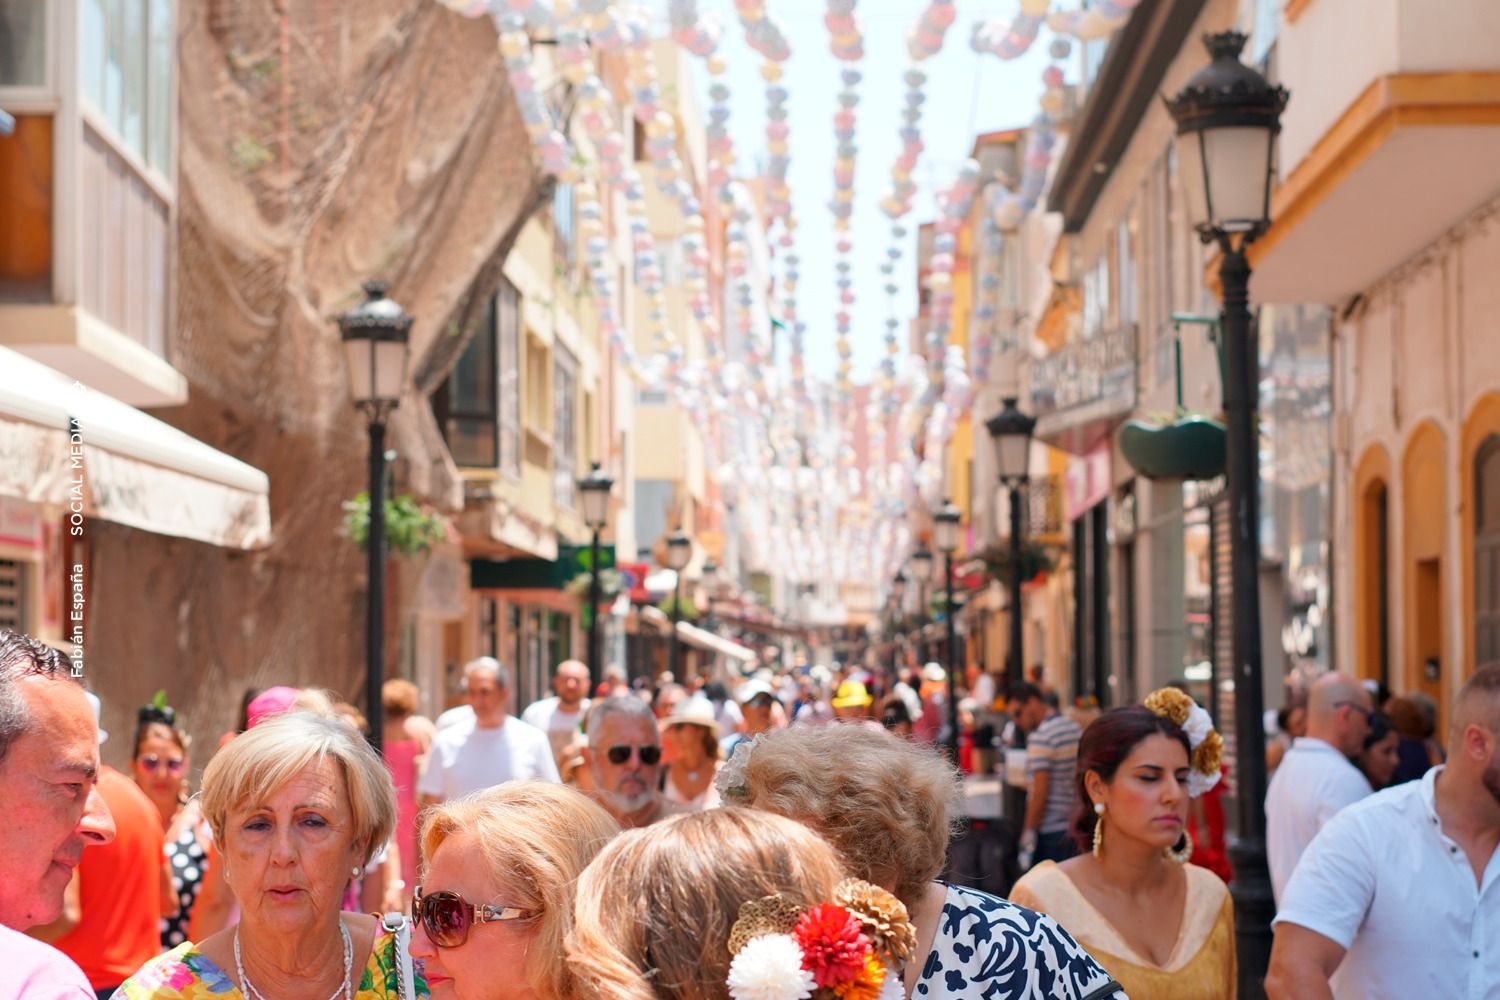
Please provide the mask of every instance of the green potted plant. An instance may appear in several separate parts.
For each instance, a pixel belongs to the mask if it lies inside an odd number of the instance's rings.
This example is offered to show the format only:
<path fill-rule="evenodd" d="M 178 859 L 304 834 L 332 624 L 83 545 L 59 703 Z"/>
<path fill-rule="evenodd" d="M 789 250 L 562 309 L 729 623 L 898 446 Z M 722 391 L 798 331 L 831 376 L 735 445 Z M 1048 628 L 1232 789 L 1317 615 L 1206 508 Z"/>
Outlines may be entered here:
<path fill-rule="evenodd" d="M 385 500 L 385 535 L 389 551 L 399 555 L 411 556 L 425 554 L 435 545 L 449 538 L 449 521 L 434 508 L 418 502 L 407 493 Z M 363 548 L 367 545 L 370 520 L 370 500 L 368 492 L 363 491 L 341 505 L 346 513 L 341 533 Z"/>
<path fill-rule="evenodd" d="M 1119 445 L 1124 457 L 1140 475 L 1152 480 L 1207 480 L 1223 474 L 1225 470 L 1226 448 L 1226 428 L 1223 420 L 1179 407 L 1173 411 L 1128 421 L 1119 432 Z"/>
<path fill-rule="evenodd" d="M 1020 566 L 1022 583 L 1031 581 L 1043 573 L 1049 572 L 1056 566 L 1051 550 L 1037 542 L 1028 540 L 1022 542 Z M 1012 563 L 1010 546 L 1007 542 L 987 548 L 979 553 L 978 557 L 985 565 L 990 576 L 1008 587 L 1012 577 Z"/>

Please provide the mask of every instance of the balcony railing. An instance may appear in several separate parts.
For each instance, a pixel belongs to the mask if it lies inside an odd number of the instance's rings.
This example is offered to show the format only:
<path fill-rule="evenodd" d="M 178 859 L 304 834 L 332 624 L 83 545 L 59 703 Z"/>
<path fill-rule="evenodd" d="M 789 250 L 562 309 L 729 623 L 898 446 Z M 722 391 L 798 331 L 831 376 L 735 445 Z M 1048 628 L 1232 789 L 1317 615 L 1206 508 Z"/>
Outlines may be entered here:
<path fill-rule="evenodd" d="M 1030 479 L 1025 496 L 1028 537 L 1045 543 L 1062 537 L 1067 527 L 1065 511 L 1065 485 L 1062 475 L 1049 475 Z"/>
<path fill-rule="evenodd" d="M 1137 384 L 1137 325 L 1128 324 L 1090 338 L 1078 339 L 1031 365 L 1030 372 L 1031 407 L 1040 422 L 1038 434 L 1054 433 L 1085 423 L 1130 412 L 1135 407 Z"/>

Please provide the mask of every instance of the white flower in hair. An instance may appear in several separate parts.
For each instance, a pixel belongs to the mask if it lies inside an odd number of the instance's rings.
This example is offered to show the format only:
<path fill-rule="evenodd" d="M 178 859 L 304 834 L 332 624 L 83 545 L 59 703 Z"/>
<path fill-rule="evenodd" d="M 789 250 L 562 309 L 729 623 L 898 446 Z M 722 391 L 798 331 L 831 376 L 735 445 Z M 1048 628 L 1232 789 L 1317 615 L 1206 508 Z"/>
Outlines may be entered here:
<path fill-rule="evenodd" d="M 1210 775 L 1203 774 L 1195 769 L 1190 769 L 1188 775 L 1188 789 L 1190 798 L 1196 798 L 1213 789 L 1219 782 L 1222 776 L 1221 772 L 1216 772 Z"/>
<path fill-rule="evenodd" d="M 1182 728 L 1189 740 L 1191 747 L 1195 750 L 1213 730 L 1213 723 L 1210 714 L 1200 706 L 1194 704 L 1189 711 L 1187 720 Z"/>
<path fill-rule="evenodd" d="M 905 991 L 903 978 L 899 971 L 888 968 L 878 1000 L 905 1000 Z"/>
<path fill-rule="evenodd" d="M 767 934 L 755 938 L 745 944 L 733 959 L 726 983 L 733 1000 L 809 1000 L 817 981 L 811 972 L 802 968 L 803 954 L 795 940 L 789 934 Z"/>

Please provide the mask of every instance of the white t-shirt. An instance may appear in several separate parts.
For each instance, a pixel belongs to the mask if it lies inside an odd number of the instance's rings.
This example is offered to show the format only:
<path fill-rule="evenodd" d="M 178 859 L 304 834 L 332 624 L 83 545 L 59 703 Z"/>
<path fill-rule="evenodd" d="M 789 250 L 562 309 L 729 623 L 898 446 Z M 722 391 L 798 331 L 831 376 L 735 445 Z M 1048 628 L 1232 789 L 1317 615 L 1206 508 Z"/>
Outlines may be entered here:
<path fill-rule="evenodd" d="M 589 699 L 584 699 L 572 710 L 562 710 L 559 697 L 553 696 L 533 703 L 525 709 L 521 717 L 522 721 L 546 733 L 550 743 L 554 761 L 560 761 L 565 750 L 570 743 L 590 705 Z"/>
<path fill-rule="evenodd" d="M 26 1000 L 30 998 L 44 998 L 48 1000 L 89 1000 L 96 995 L 81 970 L 73 960 L 55 948 L 8 927 L 0 926 L 0 963 L 5 971 L 0 986 L 0 1000 Z"/>
<path fill-rule="evenodd" d="M 1321 739 L 1303 737 L 1295 740 L 1271 779 L 1266 798 L 1267 835 L 1267 856 L 1275 898 L 1279 901 L 1283 898 L 1286 886 L 1304 851 L 1327 822 L 1344 807 L 1369 796 L 1372 790 L 1366 778 L 1338 749 Z"/>
<path fill-rule="evenodd" d="M 1478 884 L 1466 853 L 1444 833 L 1434 805 L 1435 781 L 1444 768 L 1436 766 L 1421 779 L 1387 789 L 1341 811 L 1311 842 L 1286 887 L 1276 923 L 1294 923 L 1331 939 L 1347 950 L 1330 983 L 1335 1000 L 1400 1000 L 1447 997 L 1481 1000 L 1500 999 L 1500 849 L 1493 852 Z"/>
<path fill-rule="evenodd" d="M 507 717 L 498 728 L 479 728 L 475 722 L 460 723 L 439 732 L 434 739 L 425 770 L 417 785 L 418 794 L 447 800 L 509 781 L 538 778 L 557 782 L 560 778 L 546 733 L 513 717 Z"/>
<path fill-rule="evenodd" d="M 446 710 L 437 717 L 434 723 L 435 731 L 441 731 L 462 723 L 473 724 L 474 718 L 474 711 L 471 705 L 462 704 Z"/>

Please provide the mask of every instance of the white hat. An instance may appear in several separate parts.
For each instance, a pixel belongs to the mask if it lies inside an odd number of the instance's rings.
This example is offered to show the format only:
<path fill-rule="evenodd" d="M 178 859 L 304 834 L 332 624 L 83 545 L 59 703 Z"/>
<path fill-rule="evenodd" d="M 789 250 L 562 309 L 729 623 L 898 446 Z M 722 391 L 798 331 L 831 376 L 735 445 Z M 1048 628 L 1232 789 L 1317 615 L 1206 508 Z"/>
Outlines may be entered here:
<path fill-rule="evenodd" d="M 767 682 L 757 677 L 749 680 L 739 686 L 735 692 L 735 701 L 744 704 L 761 695 L 775 697 L 774 691 Z"/>
<path fill-rule="evenodd" d="M 694 696 L 681 702 L 671 715 L 662 720 L 662 727 L 666 728 L 679 724 L 697 725 L 711 730 L 717 738 L 722 735 L 712 703 L 707 699 L 700 696 Z"/>
<path fill-rule="evenodd" d="M 108 732 L 99 725 L 102 712 L 102 703 L 98 696 L 92 692 L 85 691 L 85 696 L 89 701 L 93 709 L 98 735 L 98 744 L 103 745 L 109 736 Z"/>
<path fill-rule="evenodd" d="M 941 665 L 935 661 L 930 661 L 923 667 L 922 672 L 923 679 L 930 682 L 941 682 L 947 680 L 947 673 Z"/>

